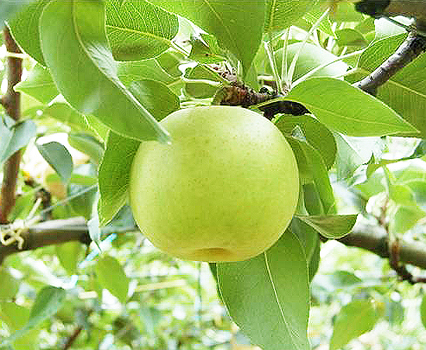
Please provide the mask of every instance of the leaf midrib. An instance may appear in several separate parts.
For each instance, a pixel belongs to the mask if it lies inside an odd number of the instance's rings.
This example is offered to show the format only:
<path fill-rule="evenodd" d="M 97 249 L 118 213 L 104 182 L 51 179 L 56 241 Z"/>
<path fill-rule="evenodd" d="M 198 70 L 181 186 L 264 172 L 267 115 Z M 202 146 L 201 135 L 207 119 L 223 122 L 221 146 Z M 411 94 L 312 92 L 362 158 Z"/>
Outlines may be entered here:
<path fill-rule="evenodd" d="M 293 331 L 288 323 L 281 305 L 275 285 L 270 267 L 269 265 L 267 252 L 263 252 L 264 256 L 266 268 L 271 284 L 277 304 L 279 308 L 282 319 L 290 337 L 291 337 L 293 344 L 296 345 L 296 343 L 294 340 L 294 336 Z"/>
<path fill-rule="evenodd" d="M 154 34 L 149 32 L 138 31 L 138 30 L 125 27 L 122 27 L 110 25 L 107 24 L 105 27 L 108 29 L 118 30 L 119 31 L 128 33 L 137 34 L 143 36 L 148 37 L 155 40 L 160 41 L 166 44 L 170 47 L 172 47 L 172 41 L 163 37 Z"/>

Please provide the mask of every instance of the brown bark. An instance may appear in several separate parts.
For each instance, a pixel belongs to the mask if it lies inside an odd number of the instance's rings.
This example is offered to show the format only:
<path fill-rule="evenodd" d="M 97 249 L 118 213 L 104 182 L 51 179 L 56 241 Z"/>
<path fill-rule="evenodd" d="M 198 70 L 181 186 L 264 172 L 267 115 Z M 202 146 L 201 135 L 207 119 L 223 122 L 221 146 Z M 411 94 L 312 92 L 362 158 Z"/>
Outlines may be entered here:
<path fill-rule="evenodd" d="M 21 157 L 20 151 L 16 151 L 4 164 L 3 169 L 3 180 L 1 188 L 0 209 L 0 224 L 8 223 L 7 219 L 15 204 L 16 194 L 15 196 L 18 173 L 20 165 Z M 14 86 L 20 82 L 22 74 L 22 58 L 12 57 L 8 57 L 6 62 L 7 70 L 7 90 L 4 96 L 2 96 L 0 101 L 4 108 L 7 115 L 17 121 L 20 119 L 20 94 L 14 90 Z M 11 53 L 21 53 L 20 49 L 12 37 L 9 29 L 7 26 L 3 29 L 4 43 L 7 51 Z"/>

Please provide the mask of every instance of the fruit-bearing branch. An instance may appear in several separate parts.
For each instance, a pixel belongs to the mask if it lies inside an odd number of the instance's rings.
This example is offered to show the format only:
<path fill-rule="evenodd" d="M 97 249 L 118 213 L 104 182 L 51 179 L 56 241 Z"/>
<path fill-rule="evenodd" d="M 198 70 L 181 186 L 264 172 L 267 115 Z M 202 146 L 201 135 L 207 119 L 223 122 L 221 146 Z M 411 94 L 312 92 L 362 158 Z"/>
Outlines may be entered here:
<path fill-rule="evenodd" d="M 78 241 L 84 244 L 88 245 L 91 241 L 88 228 L 84 218 L 79 217 L 61 220 L 52 220 L 36 224 L 26 229 L 21 235 L 25 242 L 21 250 L 16 243 L 6 246 L 0 244 L 0 265 L 7 256 L 24 251 L 33 250 L 42 247 L 50 245 L 60 244 L 72 241 Z M 391 250 L 394 248 L 389 241 L 389 236 L 382 227 L 362 224 L 356 224 L 351 233 L 337 240 L 347 246 L 361 248 L 388 260 L 391 256 Z M 398 260 L 400 263 L 407 264 L 421 268 L 426 270 L 426 245 L 419 242 L 414 242 L 398 241 Z M 128 230 L 134 230 L 134 228 Z"/>

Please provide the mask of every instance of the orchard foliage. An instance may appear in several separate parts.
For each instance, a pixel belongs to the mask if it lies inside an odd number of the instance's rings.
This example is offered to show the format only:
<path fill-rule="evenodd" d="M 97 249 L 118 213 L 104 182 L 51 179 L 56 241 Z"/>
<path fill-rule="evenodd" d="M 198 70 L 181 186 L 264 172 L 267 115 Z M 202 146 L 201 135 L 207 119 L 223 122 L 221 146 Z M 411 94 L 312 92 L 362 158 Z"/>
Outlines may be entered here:
<path fill-rule="evenodd" d="M 420 283 L 412 286 L 398 280 L 404 273 L 417 274 L 426 266 L 426 251 L 416 250 L 416 255 L 410 256 L 410 243 L 422 248 L 425 243 L 426 191 L 425 143 L 426 131 L 426 55 L 421 55 L 390 78 L 373 96 L 354 86 L 395 52 L 408 36 L 405 29 L 382 18 L 377 20 L 356 11 L 350 2 L 342 2 L 329 11 L 329 1 L 211 0 L 202 1 L 124 0 L 38 0 L 0 2 L 0 20 L 4 20 L 23 53 L 13 54 L 2 51 L 2 80 L 7 80 L 4 67 L 9 56 L 23 58 L 24 78 L 13 88 L 22 94 L 20 120 L 15 120 L 1 109 L 0 138 L 0 162 L 4 166 L 3 179 L 7 178 L 6 161 L 20 149 L 23 155 L 18 180 L 18 197 L 8 220 L 14 227 L 2 226 L 0 257 L 0 349 L 196 349 L 237 349 L 237 343 L 255 344 L 265 350 L 321 349 L 328 343 L 330 349 L 369 349 L 367 343 L 382 344 L 387 350 L 424 347 L 426 339 L 418 336 L 426 322 L 426 303 Z M 303 115 L 275 114 L 272 120 L 287 139 L 297 159 L 300 181 L 299 203 L 290 226 L 274 246 L 254 258 L 240 262 L 209 264 L 193 263 L 173 259 L 153 248 L 137 229 L 128 206 L 130 167 L 141 141 L 174 142 L 160 121 L 175 110 L 221 103 L 230 87 L 244 87 L 245 91 L 273 98 L 247 107 L 259 113 L 273 103 L 287 101 L 298 103 L 310 112 Z M 357 225 L 382 234 L 389 247 L 397 247 L 402 254 L 383 252 L 358 244 L 385 258 L 359 251 L 345 250 L 334 240 L 357 236 Z M 56 244 L 6 257 L 6 248 L 19 243 L 19 234 L 38 222 L 39 232 L 48 231 L 56 219 L 71 219 L 55 225 Z M 92 243 L 88 245 L 62 238 L 78 230 L 87 231 Z M 394 335 L 405 334 L 404 341 L 390 341 Z M 405 268 L 399 260 L 418 266 Z M 374 341 L 368 338 L 369 333 L 378 335 Z"/>

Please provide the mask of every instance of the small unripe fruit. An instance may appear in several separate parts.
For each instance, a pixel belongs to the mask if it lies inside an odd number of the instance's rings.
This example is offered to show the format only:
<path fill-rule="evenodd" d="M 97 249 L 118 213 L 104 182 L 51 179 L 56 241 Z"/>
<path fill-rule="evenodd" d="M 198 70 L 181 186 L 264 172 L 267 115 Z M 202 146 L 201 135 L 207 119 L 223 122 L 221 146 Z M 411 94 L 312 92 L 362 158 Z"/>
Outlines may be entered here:
<path fill-rule="evenodd" d="M 257 113 L 240 107 L 211 106 L 185 109 L 173 113 L 160 122 L 171 134 L 172 144 L 164 144 L 154 141 L 142 142 L 133 161 L 130 183 L 130 202 L 136 222 L 143 233 L 155 246 L 172 255 L 183 259 L 215 262 L 245 260 L 260 254 L 274 244 L 286 229 L 294 213 L 298 199 L 299 185 L 297 165 L 293 152 L 281 132 L 268 120 Z"/>

